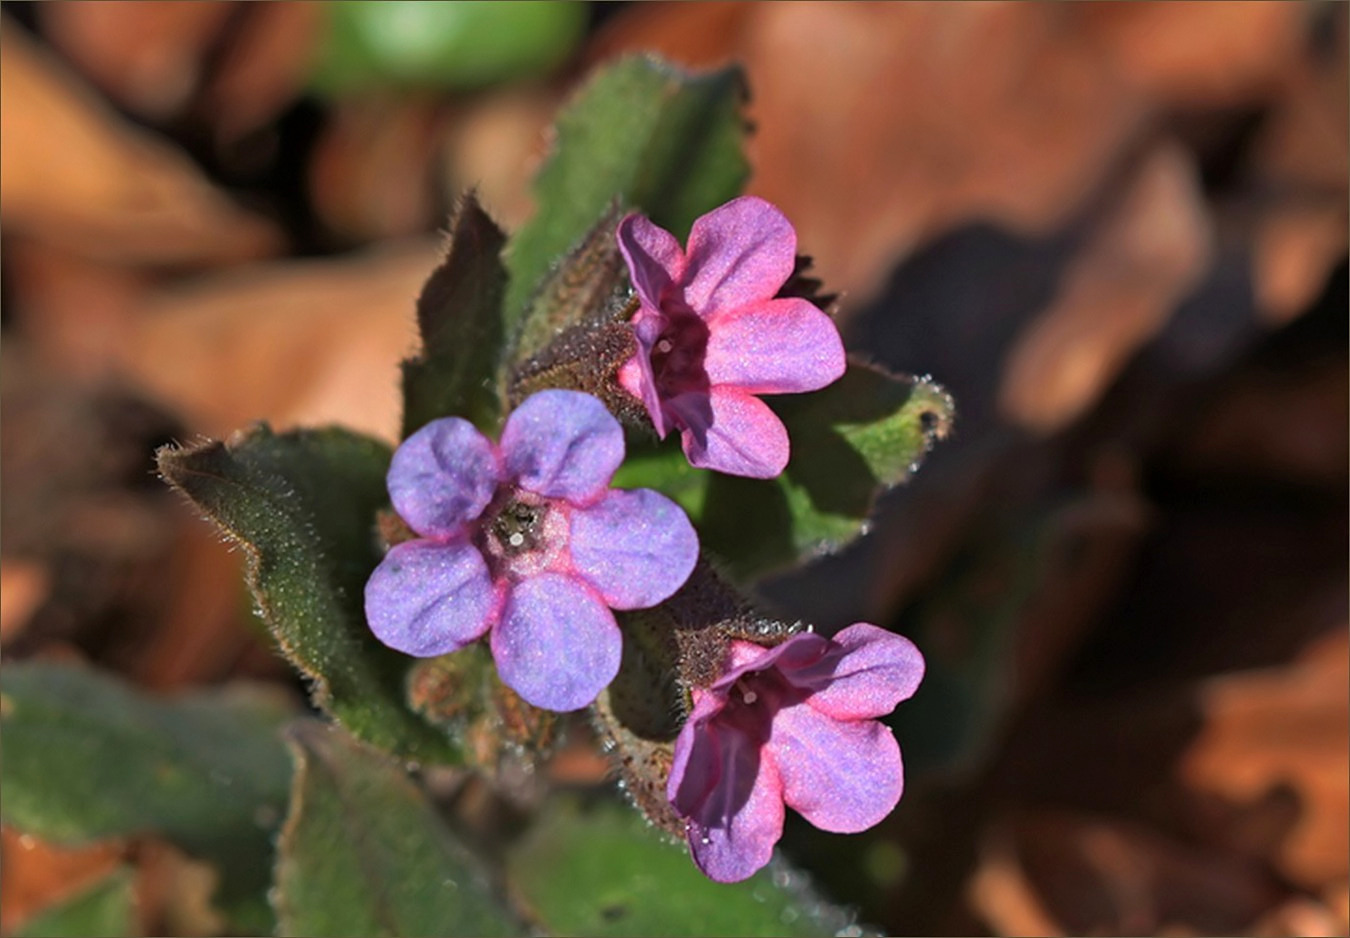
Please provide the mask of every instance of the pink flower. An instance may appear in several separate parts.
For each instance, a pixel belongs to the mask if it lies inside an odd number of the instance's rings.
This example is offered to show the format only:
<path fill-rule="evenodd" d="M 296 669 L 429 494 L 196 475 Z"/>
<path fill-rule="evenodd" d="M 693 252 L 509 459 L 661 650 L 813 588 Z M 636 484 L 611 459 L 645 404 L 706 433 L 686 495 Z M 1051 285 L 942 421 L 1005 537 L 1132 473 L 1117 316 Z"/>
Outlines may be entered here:
<path fill-rule="evenodd" d="M 677 739 L 667 793 L 675 810 L 686 820 L 687 839 L 695 863 L 710 878 L 723 882 L 743 881 L 765 865 L 782 833 L 785 803 L 822 830 L 852 834 L 880 822 L 897 804 L 904 786 L 900 749 L 891 731 L 877 720 L 915 692 L 925 670 L 922 656 L 908 639 L 861 622 L 830 639 L 804 632 L 771 649 L 742 641 L 733 642 L 727 672 L 709 688 L 693 691 L 694 708 Z"/>
<path fill-rule="evenodd" d="M 623 430 L 598 399 L 576 391 L 550 390 L 531 395 L 507 420 L 498 445 L 465 420 L 453 416 L 433 421 L 409 437 L 395 453 L 387 476 L 394 509 L 420 537 L 394 546 L 372 574 L 365 588 L 365 611 L 372 631 L 384 644 L 413 656 L 428 657 L 452 652 L 490 633 L 490 646 L 502 680 L 534 706 L 565 712 L 588 705 L 618 673 L 622 636 L 611 610 L 646 608 L 665 600 L 683 585 L 698 558 L 697 534 L 680 507 L 651 489 L 611 490 L 608 483 L 625 456 Z"/>
<path fill-rule="evenodd" d="M 699 218 L 692 226 L 686 253 L 670 233 L 640 215 L 628 215 L 616 233 L 641 305 L 633 320 L 639 352 L 619 369 L 619 384 L 642 400 L 660 437 L 678 427 L 685 453 L 692 465 L 760 479 L 779 476 L 789 460 L 789 441 L 783 424 L 756 395 L 819 390 L 841 377 L 847 364 L 839 334 L 830 318 L 804 298 L 774 298 L 794 270 L 797 235 L 787 218 L 767 201 L 749 196 L 736 199 Z"/>

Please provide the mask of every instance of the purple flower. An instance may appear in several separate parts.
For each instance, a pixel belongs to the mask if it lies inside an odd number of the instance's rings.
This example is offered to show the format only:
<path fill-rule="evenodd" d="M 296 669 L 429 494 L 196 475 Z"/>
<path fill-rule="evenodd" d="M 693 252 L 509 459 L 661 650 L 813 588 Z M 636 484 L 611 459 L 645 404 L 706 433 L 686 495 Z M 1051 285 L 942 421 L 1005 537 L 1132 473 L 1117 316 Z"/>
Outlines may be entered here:
<path fill-rule="evenodd" d="M 696 865 L 712 879 L 726 883 L 745 879 L 765 865 L 782 833 L 785 803 L 823 831 L 855 833 L 880 822 L 897 804 L 903 789 L 901 754 L 892 732 L 877 720 L 915 692 L 925 670 L 921 654 L 908 639 L 861 622 L 830 639 L 804 632 L 771 649 L 742 641 L 733 642 L 727 670 L 711 687 L 693 691 L 694 708 L 677 739 L 667 793 L 674 808 L 686 821 L 687 839 Z"/>
<path fill-rule="evenodd" d="M 652 490 L 609 490 L 609 481 L 625 456 L 621 426 L 596 398 L 575 391 L 551 390 L 534 394 L 511 414 L 496 445 L 463 418 L 436 419 L 409 437 L 395 453 L 386 479 L 393 506 L 420 538 L 395 545 L 373 573 L 365 588 L 365 611 L 372 630 L 383 643 L 413 656 L 428 657 L 455 651 L 490 632 L 490 646 L 502 680 L 533 705 L 562 712 L 589 705 L 617 673 L 621 655 L 621 635 L 611 609 L 649 608 L 672 595 L 688 578 L 699 552 L 696 534 L 680 507 Z"/>
<path fill-rule="evenodd" d="M 742 196 L 697 219 L 691 229 L 686 253 L 670 233 L 640 215 L 627 215 L 618 226 L 617 237 L 641 305 L 633 320 L 639 352 L 619 369 L 619 384 L 642 401 L 662 439 L 672 427 L 680 429 L 685 453 L 692 465 L 744 476 L 770 478 L 781 474 L 789 459 L 789 442 L 783 423 L 756 395 L 813 391 L 834 382 L 845 372 L 845 355 L 837 329 L 829 317 L 805 299 L 774 297 L 794 271 L 797 235 L 787 218 L 766 200 Z"/>

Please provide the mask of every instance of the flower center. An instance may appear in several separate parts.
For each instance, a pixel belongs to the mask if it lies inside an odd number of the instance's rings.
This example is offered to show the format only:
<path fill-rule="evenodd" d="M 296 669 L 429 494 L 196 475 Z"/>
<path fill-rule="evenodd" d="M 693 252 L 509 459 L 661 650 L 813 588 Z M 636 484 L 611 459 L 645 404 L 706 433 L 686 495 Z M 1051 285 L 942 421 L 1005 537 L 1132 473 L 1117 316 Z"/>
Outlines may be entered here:
<path fill-rule="evenodd" d="M 701 318 L 686 309 L 672 312 L 666 311 L 666 324 L 652 348 L 649 358 L 658 392 L 667 397 L 690 391 L 705 391 L 710 387 L 704 364 L 709 335 L 708 327 Z"/>
<path fill-rule="evenodd" d="M 505 486 L 484 514 L 484 520 L 474 540 L 486 559 L 494 579 L 505 578 L 516 580 L 554 566 L 567 549 L 569 527 L 565 513 L 546 499 L 533 493 Z"/>

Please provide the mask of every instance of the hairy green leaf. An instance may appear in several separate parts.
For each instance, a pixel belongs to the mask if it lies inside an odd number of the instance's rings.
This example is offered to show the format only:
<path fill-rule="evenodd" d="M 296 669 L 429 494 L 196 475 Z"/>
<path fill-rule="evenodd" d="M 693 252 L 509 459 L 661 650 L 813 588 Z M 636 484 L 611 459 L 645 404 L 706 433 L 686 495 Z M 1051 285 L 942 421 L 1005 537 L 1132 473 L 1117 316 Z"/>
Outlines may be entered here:
<path fill-rule="evenodd" d="M 739 194 L 749 170 L 741 148 L 747 130 L 739 109 L 745 94 L 741 72 L 732 68 L 695 76 L 649 57 L 633 57 L 604 68 L 589 81 L 557 118 L 554 151 L 535 181 L 537 209 L 534 218 L 515 235 L 506 261 L 511 277 L 505 307 L 508 323 L 520 328 L 547 273 L 563 254 L 573 249 L 616 199 L 623 208 L 639 210 L 682 238 L 697 217 Z"/>
<path fill-rule="evenodd" d="M 503 341 L 502 303 L 507 277 L 500 256 L 506 237 L 480 206 L 473 192 L 465 195 L 451 220 L 443 260 L 425 284 L 417 302 L 417 319 L 423 347 L 419 355 L 403 364 L 404 410 L 402 436 L 406 437 L 434 418 L 452 415 L 462 416 L 484 429 L 495 429 L 502 409 L 495 379 Z"/>
<path fill-rule="evenodd" d="M 184 449 L 166 448 L 158 451 L 159 472 L 248 552 L 248 580 L 262 616 L 287 658 L 310 679 L 314 702 L 361 739 L 411 759 L 455 762 L 459 756 L 447 739 L 406 707 L 404 685 L 412 660 L 379 644 L 366 624 L 363 606 L 364 583 L 379 560 L 375 531 L 375 514 L 386 502 L 384 479 L 391 455 L 385 444 L 341 429 L 307 430 L 276 434 L 263 424 L 229 443 L 211 442 Z"/>

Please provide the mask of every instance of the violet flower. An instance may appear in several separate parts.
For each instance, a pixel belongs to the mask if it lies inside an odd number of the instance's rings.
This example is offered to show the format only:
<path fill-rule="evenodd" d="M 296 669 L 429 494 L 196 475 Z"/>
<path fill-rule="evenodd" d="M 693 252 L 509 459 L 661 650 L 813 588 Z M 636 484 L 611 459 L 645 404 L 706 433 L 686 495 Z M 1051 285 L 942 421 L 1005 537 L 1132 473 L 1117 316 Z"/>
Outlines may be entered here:
<path fill-rule="evenodd" d="M 837 328 L 829 317 L 805 299 L 774 297 L 794 271 L 797 235 L 787 218 L 767 201 L 749 196 L 733 200 L 696 220 L 691 229 L 686 253 L 671 234 L 638 214 L 623 218 L 616 234 L 641 306 L 632 320 L 639 346 L 637 354 L 619 369 L 619 383 L 642 400 L 660 438 L 677 427 L 690 464 L 737 475 L 768 479 L 781 474 L 789 459 L 789 442 L 783 423 L 756 395 L 812 391 L 836 381 L 846 371 L 845 355 Z"/>
<path fill-rule="evenodd" d="M 897 804 L 904 786 L 900 749 L 891 731 L 877 720 L 915 692 L 925 670 L 921 654 L 908 639 L 863 622 L 842 630 L 832 639 L 804 632 L 771 649 L 743 641 L 734 641 L 725 674 L 710 687 L 693 691 L 694 707 L 676 741 L 667 794 L 676 812 L 685 819 L 688 843 L 695 863 L 709 878 L 726 883 L 746 879 L 766 864 L 782 833 L 785 803 L 823 831 L 855 833 L 880 822 Z"/>
<path fill-rule="evenodd" d="M 622 428 L 598 399 L 576 391 L 548 390 L 531 396 L 509 416 L 497 445 L 462 418 L 434 420 L 408 438 L 395 453 L 386 479 L 394 508 L 420 538 L 394 545 L 371 576 L 364 591 L 368 624 L 383 643 L 413 656 L 428 657 L 455 651 L 490 632 L 490 646 L 502 680 L 533 705 L 562 712 L 589 705 L 618 672 L 622 638 L 611 609 L 646 608 L 667 599 L 687 580 L 699 553 L 696 533 L 677 504 L 652 490 L 609 490 L 609 482 L 625 455 Z"/>

